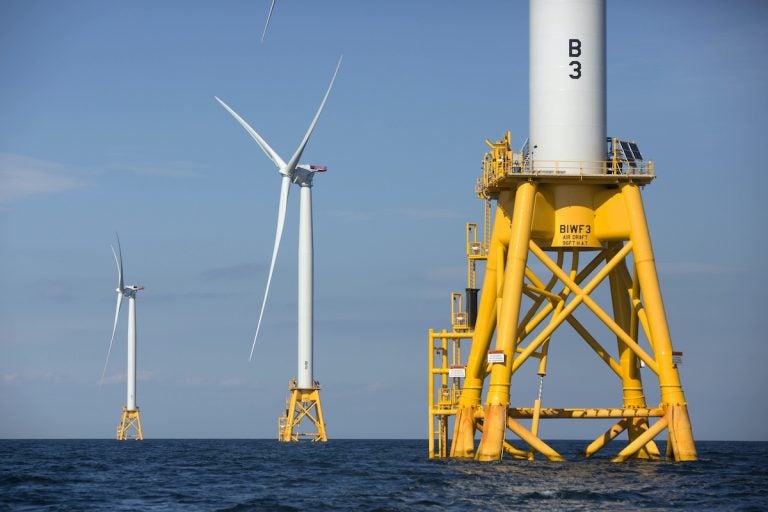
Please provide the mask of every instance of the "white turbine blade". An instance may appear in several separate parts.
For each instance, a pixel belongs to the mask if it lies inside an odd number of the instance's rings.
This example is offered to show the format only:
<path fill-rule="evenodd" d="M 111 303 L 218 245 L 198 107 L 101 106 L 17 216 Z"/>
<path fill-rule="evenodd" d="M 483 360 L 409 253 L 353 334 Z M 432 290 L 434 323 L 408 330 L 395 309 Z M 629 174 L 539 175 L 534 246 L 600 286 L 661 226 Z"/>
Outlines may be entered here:
<path fill-rule="evenodd" d="M 118 251 L 116 254 L 114 247 L 110 246 L 112 250 L 116 265 L 118 273 L 118 289 L 121 294 L 124 288 L 123 269 L 122 256 L 121 252 L 121 248 L 118 235 L 117 240 L 118 247 Z"/>
<path fill-rule="evenodd" d="M 287 202 L 291 183 L 289 176 L 284 175 L 282 180 L 279 203 L 278 215 L 274 247 L 264 296 L 258 320 L 257 327 L 248 361 L 252 359 L 253 354 L 259 333 L 268 296 L 271 282 L 284 226 L 285 222 Z"/>
<path fill-rule="evenodd" d="M 311 123 L 301 143 L 292 157 L 288 164 L 288 171 L 292 173 L 298 164 L 305 147 L 313 131 L 331 91 L 343 58 L 343 55 L 339 60 L 325 95 L 314 118 Z"/>
<path fill-rule="evenodd" d="M 101 377 L 100 382 L 100 387 L 103 383 L 105 373 L 107 368 L 116 331 L 117 324 L 123 296 L 122 292 L 118 292 L 117 298 L 117 302 L 115 312 L 112 335 L 110 340 L 107 357 L 105 363 Z"/>
<path fill-rule="evenodd" d="M 268 14 L 261 39 L 262 44 L 263 43 L 270 21 L 275 4 L 276 0 L 272 0 L 268 13 Z"/>
<path fill-rule="evenodd" d="M 215 99 L 230 113 L 251 136 L 257 143 L 265 153 L 275 164 L 279 170 L 283 170 L 285 167 L 285 162 L 280 157 L 268 144 L 253 128 L 222 100 L 215 96 Z"/>

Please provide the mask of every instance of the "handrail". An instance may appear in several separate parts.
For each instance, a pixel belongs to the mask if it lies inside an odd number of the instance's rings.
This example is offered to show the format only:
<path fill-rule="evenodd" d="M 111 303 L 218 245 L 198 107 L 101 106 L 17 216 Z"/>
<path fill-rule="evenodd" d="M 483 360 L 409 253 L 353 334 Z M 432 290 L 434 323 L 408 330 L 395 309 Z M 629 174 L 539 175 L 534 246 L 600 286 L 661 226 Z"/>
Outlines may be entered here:
<path fill-rule="evenodd" d="M 610 160 L 600 161 L 549 161 L 528 159 L 521 164 L 518 159 L 499 161 L 493 161 L 486 159 L 483 163 L 483 171 L 481 176 L 477 179 L 476 190 L 481 197 L 485 189 L 496 184 L 505 177 L 517 174 L 523 174 L 541 176 L 613 176 L 617 175 L 651 177 L 655 176 L 654 161 L 637 162 L 630 164 L 625 161 L 614 161 Z"/>

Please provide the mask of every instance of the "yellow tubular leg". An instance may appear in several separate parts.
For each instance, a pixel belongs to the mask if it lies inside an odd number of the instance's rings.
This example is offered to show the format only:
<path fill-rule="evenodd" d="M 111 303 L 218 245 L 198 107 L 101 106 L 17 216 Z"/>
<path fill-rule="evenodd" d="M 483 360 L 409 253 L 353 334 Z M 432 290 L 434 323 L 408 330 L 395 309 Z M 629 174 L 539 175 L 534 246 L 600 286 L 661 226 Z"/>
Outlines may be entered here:
<path fill-rule="evenodd" d="M 611 441 L 627 428 L 629 420 L 625 418 L 621 420 L 589 445 L 581 454 L 585 457 L 590 457 L 607 445 Z"/>
<path fill-rule="evenodd" d="M 536 185 L 530 182 L 522 182 L 516 189 L 507 262 L 505 266 L 503 296 L 498 321 L 497 348 L 505 353 L 505 364 L 494 364 L 491 373 L 485 416 L 484 429 L 476 457 L 480 461 L 498 460 L 502 457 L 504 437 L 506 426 L 506 413 L 509 402 L 509 393 L 513 356 L 515 354 L 518 324 L 531 229 L 531 225 Z"/>
<path fill-rule="evenodd" d="M 475 410 L 481 405 L 481 394 L 486 366 L 486 356 L 495 328 L 497 317 L 497 273 L 503 273 L 503 262 L 499 259 L 504 253 L 509 240 L 509 221 L 501 208 L 497 208 L 496 219 L 494 225 L 476 322 L 469 356 L 466 367 L 466 374 L 456 416 L 450 456 L 460 458 L 470 458 L 474 456 Z"/>
<path fill-rule="evenodd" d="M 647 336 L 652 339 L 658 369 L 662 406 L 674 415 L 669 423 L 669 440 L 675 460 L 682 461 L 698 460 L 684 395 L 677 370 L 672 361 L 672 345 L 655 265 L 655 261 L 639 188 L 634 184 L 626 184 L 621 187 L 630 221 L 630 234 L 633 245 L 634 260 L 650 331 Z"/>

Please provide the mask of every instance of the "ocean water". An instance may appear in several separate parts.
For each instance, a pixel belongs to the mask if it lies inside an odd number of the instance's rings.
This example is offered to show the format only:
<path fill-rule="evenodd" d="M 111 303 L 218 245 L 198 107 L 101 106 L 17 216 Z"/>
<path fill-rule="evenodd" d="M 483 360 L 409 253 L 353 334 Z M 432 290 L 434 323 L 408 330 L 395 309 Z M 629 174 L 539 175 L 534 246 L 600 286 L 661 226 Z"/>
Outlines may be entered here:
<path fill-rule="evenodd" d="M 494 463 L 427 459 L 427 442 L 423 440 L 332 440 L 325 444 L 283 444 L 273 440 L 153 440 L 121 442 L 110 440 L 0 440 L 0 510 L 253 511 L 331 510 L 336 511 L 505 510 L 768 510 L 768 442 L 698 442 L 700 461 L 687 463 L 635 461 L 618 464 L 610 463 L 610 453 L 588 460 L 577 460 L 576 454 L 587 442 L 553 441 L 552 446 L 573 460 L 562 462 L 505 460 Z"/>

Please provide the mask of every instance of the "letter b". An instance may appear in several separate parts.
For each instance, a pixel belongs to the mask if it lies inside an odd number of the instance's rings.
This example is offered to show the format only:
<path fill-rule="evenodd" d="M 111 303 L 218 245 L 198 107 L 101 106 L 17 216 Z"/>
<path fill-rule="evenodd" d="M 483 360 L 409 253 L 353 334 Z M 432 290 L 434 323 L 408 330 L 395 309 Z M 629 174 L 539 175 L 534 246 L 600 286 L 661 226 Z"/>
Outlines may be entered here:
<path fill-rule="evenodd" d="M 578 39 L 569 39 L 569 57 L 580 57 L 581 53 L 581 41 Z"/>

